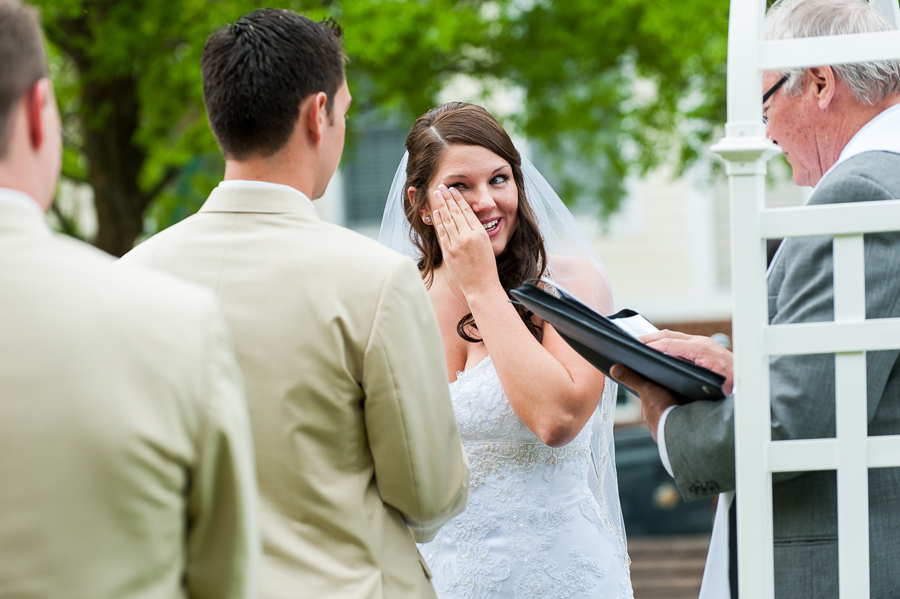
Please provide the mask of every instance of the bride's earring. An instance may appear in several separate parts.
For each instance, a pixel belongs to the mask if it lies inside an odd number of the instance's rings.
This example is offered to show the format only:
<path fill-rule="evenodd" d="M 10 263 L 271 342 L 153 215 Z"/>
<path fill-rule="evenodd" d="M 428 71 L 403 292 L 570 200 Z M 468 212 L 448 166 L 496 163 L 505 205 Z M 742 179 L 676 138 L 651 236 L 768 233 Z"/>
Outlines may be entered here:
<path fill-rule="evenodd" d="M 423 219 L 423 220 L 426 225 L 431 225 L 432 223 L 432 217 L 430 216 L 425 216 Z"/>

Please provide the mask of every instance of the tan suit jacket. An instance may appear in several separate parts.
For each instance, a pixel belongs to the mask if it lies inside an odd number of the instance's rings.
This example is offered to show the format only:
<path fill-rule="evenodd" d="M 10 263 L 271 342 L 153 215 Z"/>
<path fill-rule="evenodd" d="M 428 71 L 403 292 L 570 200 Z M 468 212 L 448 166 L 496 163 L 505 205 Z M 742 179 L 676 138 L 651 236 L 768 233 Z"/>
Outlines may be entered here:
<path fill-rule="evenodd" d="M 111 257 L 81 243 L 51 233 L 37 210 L 0 200 L 0 597 L 88 599 L 175 598 L 252 598 L 259 553 L 251 439 L 241 381 L 223 319 L 210 292 L 160 274 L 116 268 Z"/>
<path fill-rule="evenodd" d="M 311 202 L 296 190 L 281 186 L 235 188 L 222 186 L 214 190 L 200 212 L 138 246 L 122 260 L 149 265 L 214 288 L 234 335 L 238 359 L 245 376 L 256 449 L 264 551 L 261 587 L 263 598 L 332 597 L 402 599 L 434 596 L 427 569 L 412 541 L 430 539 L 442 524 L 465 508 L 468 469 L 451 406 L 437 322 L 414 262 L 356 233 L 319 220 Z"/>

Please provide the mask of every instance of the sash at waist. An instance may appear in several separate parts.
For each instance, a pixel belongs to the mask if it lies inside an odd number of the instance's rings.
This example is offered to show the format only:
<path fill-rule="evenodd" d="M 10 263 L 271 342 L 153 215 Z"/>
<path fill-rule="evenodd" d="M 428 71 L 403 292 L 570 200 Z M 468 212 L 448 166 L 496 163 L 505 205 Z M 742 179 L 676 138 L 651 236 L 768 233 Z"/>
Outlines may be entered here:
<path fill-rule="evenodd" d="M 488 478 L 523 477 L 530 478 L 537 469 L 543 469 L 542 475 L 545 480 L 550 481 L 557 471 L 574 462 L 586 464 L 590 457 L 590 446 L 581 444 L 555 448 L 539 443 L 520 443 L 497 441 L 464 441 L 463 445 L 468 455 L 471 469 L 470 488 L 476 488 L 484 484 Z"/>

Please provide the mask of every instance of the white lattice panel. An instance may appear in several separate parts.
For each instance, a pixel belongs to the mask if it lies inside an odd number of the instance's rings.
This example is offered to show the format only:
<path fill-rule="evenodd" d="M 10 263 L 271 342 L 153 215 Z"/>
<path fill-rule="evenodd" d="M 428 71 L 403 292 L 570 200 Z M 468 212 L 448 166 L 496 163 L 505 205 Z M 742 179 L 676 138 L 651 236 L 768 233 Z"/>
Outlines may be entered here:
<path fill-rule="evenodd" d="M 767 42 L 761 42 L 765 0 L 732 0 L 730 12 L 727 135 L 712 149 L 726 160 L 731 198 L 735 365 L 735 426 L 738 508 L 739 592 L 742 598 L 773 597 L 772 473 L 821 470 L 837 470 L 840 597 L 847 599 L 869 596 L 868 494 L 868 468 L 900 466 L 900 436 L 867 437 L 866 372 L 865 352 L 900 348 L 900 318 L 865 321 L 864 233 L 900 230 L 900 201 L 765 210 L 765 176 L 767 160 L 779 151 L 766 139 L 761 119 L 761 74 L 766 70 L 900 58 L 900 32 Z M 765 267 L 765 239 L 814 235 L 834 236 L 835 322 L 768 326 Z M 830 439 L 772 441 L 769 387 L 769 355 L 835 353 L 837 437 Z M 895 24 L 900 23 L 900 9 L 896 0 L 872 0 L 879 10 Z"/>

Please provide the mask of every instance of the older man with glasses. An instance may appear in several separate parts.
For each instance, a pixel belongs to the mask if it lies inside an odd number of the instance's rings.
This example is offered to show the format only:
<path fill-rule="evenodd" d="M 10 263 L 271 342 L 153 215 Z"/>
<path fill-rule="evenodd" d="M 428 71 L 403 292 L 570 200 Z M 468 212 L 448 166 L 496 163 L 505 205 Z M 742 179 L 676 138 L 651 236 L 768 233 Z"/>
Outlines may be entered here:
<path fill-rule="evenodd" d="M 822 66 L 763 74 L 763 116 L 769 138 L 783 149 L 797 184 L 815 187 L 809 205 L 900 199 L 900 60 L 858 64 Z M 838 597 L 836 472 L 832 471 L 775 474 L 773 484 L 775 597 L 822 599 Z M 611 374 L 641 395 L 645 421 L 656 436 L 662 460 L 687 500 L 735 489 L 733 399 L 676 406 L 670 394 L 617 365 Z M 778 356 L 771 359 L 772 435 L 773 440 L 835 437 L 835 368 L 833 355 Z M 775 324 L 826 321 L 834 319 L 832 237 L 808 237 L 786 239 L 773 261 L 768 276 L 769 322 Z M 781 0 L 773 5 L 765 20 L 765 37 L 770 40 L 895 30 L 865 0 Z M 870 574 L 872 598 L 896 597 L 900 586 L 900 507 L 900 468 L 882 468 L 869 470 Z M 865 235 L 866 318 L 900 317 L 900 232 Z M 893 350 L 867 353 L 868 433 L 872 435 L 900 434 L 900 352 Z M 737 598 L 736 546 L 734 531 L 734 504 L 721 499 L 700 598 Z M 707 366 L 726 376 L 725 391 L 731 394 L 733 355 L 706 338 L 665 331 L 648 340 L 653 347 Z"/>

